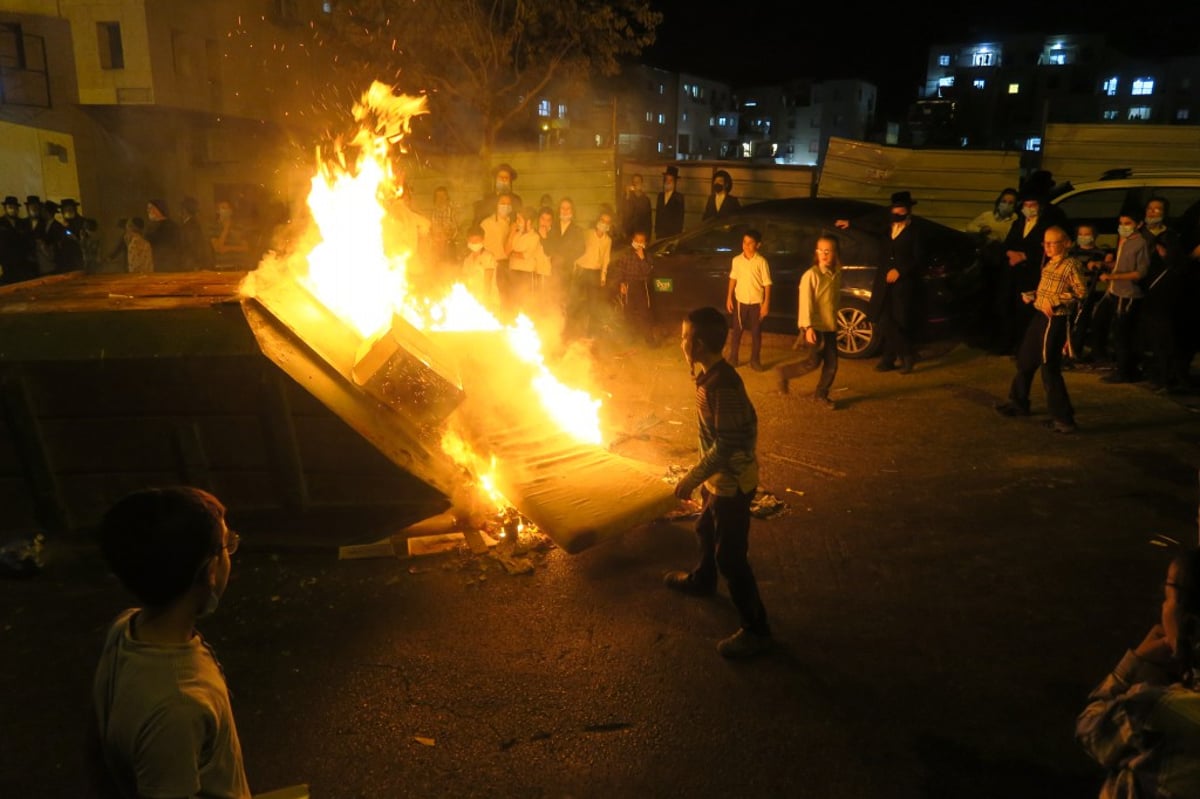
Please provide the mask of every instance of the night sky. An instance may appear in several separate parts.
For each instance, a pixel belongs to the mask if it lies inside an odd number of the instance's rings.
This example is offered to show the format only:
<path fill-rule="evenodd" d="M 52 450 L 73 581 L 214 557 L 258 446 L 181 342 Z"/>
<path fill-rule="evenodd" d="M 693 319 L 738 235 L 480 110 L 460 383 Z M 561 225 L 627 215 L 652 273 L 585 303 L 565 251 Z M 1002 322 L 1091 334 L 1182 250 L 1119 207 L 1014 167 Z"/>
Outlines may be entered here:
<path fill-rule="evenodd" d="M 1200 9 L 1174 10 L 1179 4 L 1162 4 L 1163 13 L 1120 19 L 1096 7 L 1089 13 L 1078 4 L 1009 5 L 1005 11 L 977 11 L 958 3 L 895 3 L 887 13 L 861 3 L 833 2 L 820 5 L 772 0 L 746 0 L 705 8 L 691 0 L 655 0 L 654 6 L 665 15 L 655 45 L 642 56 L 644 63 L 741 85 L 770 83 L 796 77 L 865 79 L 877 84 L 881 111 L 902 111 L 917 95 L 918 88 L 923 82 L 929 47 L 935 43 L 954 43 L 1004 33 L 1105 33 L 1110 45 L 1130 56 L 1200 54 L 1196 31 L 1200 25 Z"/>

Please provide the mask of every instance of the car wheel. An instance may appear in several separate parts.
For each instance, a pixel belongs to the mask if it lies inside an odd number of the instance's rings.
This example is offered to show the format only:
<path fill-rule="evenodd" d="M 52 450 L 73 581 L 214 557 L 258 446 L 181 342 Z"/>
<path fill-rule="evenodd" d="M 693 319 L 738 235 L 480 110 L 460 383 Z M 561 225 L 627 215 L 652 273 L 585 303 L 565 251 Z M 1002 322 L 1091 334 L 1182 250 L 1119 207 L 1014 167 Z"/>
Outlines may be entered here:
<path fill-rule="evenodd" d="M 837 342 L 839 356 L 851 359 L 869 358 L 875 355 L 879 348 L 879 342 L 874 325 L 868 317 L 864 306 L 853 304 L 840 307 L 837 312 L 838 337 Z"/>

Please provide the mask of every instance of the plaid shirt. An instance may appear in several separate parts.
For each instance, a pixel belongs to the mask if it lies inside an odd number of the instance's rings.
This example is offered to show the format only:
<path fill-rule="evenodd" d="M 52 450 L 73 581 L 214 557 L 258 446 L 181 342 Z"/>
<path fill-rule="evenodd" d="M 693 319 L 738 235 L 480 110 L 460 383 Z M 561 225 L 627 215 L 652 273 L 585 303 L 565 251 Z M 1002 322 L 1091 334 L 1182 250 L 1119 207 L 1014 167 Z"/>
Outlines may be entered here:
<path fill-rule="evenodd" d="M 1043 266 L 1034 301 L 1035 308 L 1044 312 L 1048 310 L 1053 316 L 1065 316 L 1070 314 L 1073 303 L 1086 297 L 1087 289 L 1083 269 L 1077 260 L 1067 255 L 1057 260 L 1050 260 Z"/>
<path fill-rule="evenodd" d="M 1084 748 L 1108 772 L 1099 799 L 1137 799 L 1141 797 L 1197 797 L 1200 793 L 1200 693 L 1170 678 L 1164 670 L 1139 658 L 1129 650 L 1113 671 L 1089 696 L 1087 706 L 1077 719 L 1075 735 Z"/>
<path fill-rule="evenodd" d="M 711 493 L 721 496 L 733 496 L 738 492 L 753 493 L 758 484 L 758 466 L 756 456 L 757 416 L 741 378 L 732 365 L 722 359 L 696 377 L 696 399 L 700 444 L 700 460 L 683 480 L 696 484 L 703 482 Z"/>

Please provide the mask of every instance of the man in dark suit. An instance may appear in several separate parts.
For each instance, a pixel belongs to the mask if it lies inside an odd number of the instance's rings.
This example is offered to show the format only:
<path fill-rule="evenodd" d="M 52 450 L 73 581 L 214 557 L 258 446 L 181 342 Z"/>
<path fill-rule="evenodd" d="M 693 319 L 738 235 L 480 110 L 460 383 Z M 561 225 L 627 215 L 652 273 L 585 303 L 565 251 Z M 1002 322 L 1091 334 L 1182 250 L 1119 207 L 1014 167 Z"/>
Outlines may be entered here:
<path fill-rule="evenodd" d="M 672 165 L 667 167 L 663 175 L 663 191 L 657 194 L 654 224 L 654 240 L 677 234 L 683 231 L 685 211 L 684 196 L 675 190 L 678 177 L 678 168 Z"/>
<path fill-rule="evenodd" d="M 707 199 L 705 208 L 702 215 L 702 221 L 712 218 L 716 218 L 732 214 L 740 209 L 739 199 L 731 195 L 733 183 L 730 174 L 724 170 L 718 170 L 713 174 L 712 191 Z"/>
<path fill-rule="evenodd" d="M 1023 293 L 1036 291 L 1040 278 L 1044 252 L 1042 235 L 1051 222 L 1042 215 L 1042 199 L 1038 194 L 1026 193 L 1020 199 L 1021 217 L 1012 224 L 1004 243 L 1008 267 L 998 284 L 997 303 L 997 343 L 995 351 L 1001 354 L 1013 354 L 1034 312 L 1033 305 L 1022 300 Z"/>

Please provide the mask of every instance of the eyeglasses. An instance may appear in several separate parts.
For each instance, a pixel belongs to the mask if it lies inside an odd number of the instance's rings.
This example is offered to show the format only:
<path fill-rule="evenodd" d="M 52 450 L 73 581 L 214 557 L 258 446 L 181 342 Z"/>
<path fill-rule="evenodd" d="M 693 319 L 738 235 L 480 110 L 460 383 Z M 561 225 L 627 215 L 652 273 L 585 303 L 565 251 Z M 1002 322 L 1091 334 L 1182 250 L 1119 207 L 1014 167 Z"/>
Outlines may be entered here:
<path fill-rule="evenodd" d="M 237 552 L 240 546 L 241 538 L 237 532 L 230 530 L 223 548 L 231 556 Z"/>

